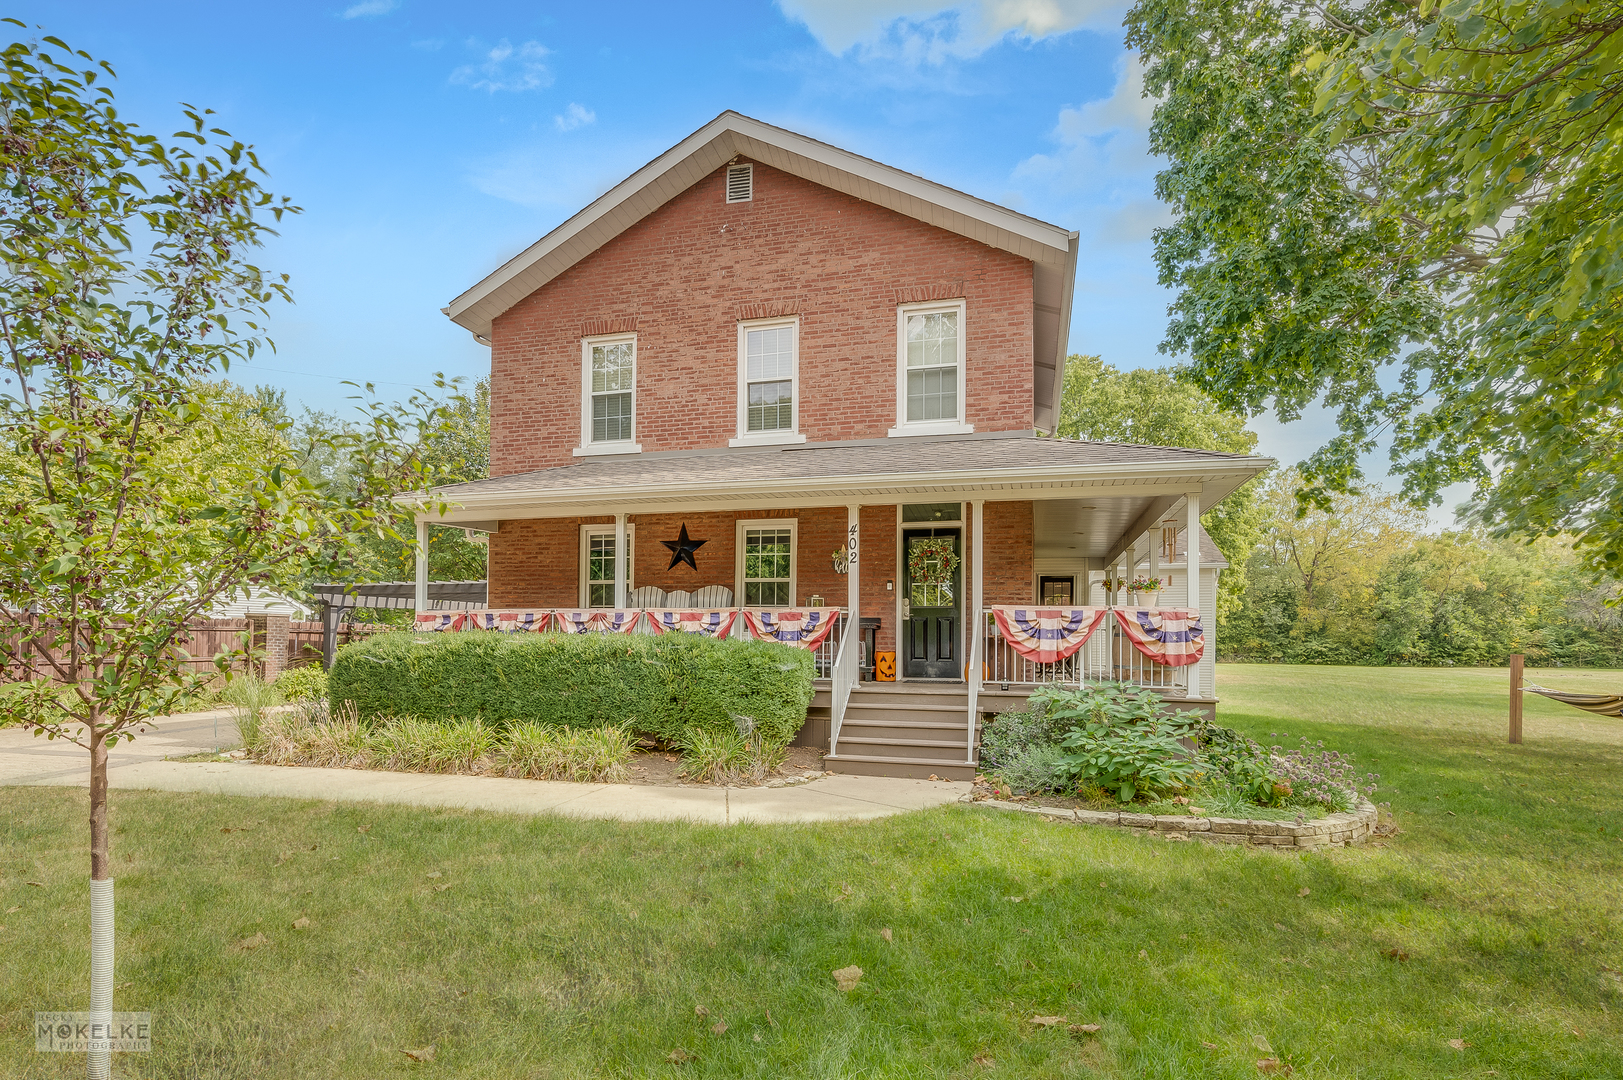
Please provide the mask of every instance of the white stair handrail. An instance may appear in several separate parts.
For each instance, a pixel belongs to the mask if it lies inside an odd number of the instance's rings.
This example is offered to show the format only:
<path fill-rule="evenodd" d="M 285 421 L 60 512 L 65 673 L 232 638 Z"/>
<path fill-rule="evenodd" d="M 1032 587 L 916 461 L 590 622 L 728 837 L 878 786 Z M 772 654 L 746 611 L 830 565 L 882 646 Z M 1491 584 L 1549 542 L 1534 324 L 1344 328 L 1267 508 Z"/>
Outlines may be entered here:
<path fill-rule="evenodd" d="M 837 743 L 848 701 L 858 675 L 856 660 L 861 646 L 853 646 L 852 641 L 860 638 L 860 633 L 852 633 L 848 618 L 840 636 L 840 642 L 831 673 L 831 703 L 830 756 L 837 754 Z"/>

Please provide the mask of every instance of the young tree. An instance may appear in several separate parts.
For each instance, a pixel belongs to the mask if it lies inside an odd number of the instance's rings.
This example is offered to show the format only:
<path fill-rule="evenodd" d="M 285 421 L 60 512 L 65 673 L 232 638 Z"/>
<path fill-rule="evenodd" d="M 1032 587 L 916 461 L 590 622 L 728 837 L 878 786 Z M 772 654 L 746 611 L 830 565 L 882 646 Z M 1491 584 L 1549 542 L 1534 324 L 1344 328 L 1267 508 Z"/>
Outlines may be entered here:
<path fill-rule="evenodd" d="M 105 1021 L 112 1006 L 112 913 L 107 786 L 107 751 L 170 708 L 205 677 L 188 671 L 180 645 L 188 621 L 252 583 L 280 586 L 340 557 L 358 532 L 399 536 L 391 493 L 430 486 L 418 447 L 441 426 L 443 409 L 419 394 L 404 405 L 369 404 L 362 423 L 333 438 L 350 465 L 345 485 L 319 483 L 275 450 L 284 445 L 271 431 L 233 457 L 217 453 L 233 432 L 206 382 L 259 347 L 266 307 L 288 296 L 286 279 L 269 279 L 244 258 L 277 219 L 298 209 L 259 187 L 254 152 L 189 108 L 186 128 L 166 143 L 118 117 L 107 82 L 113 69 L 53 38 L 7 46 L 0 54 L 0 344 L 7 371 L 0 404 L 0 648 L 14 665 L 46 672 L 0 698 L 0 722 L 25 722 L 38 734 L 75 741 L 89 754 L 93 1016 Z M 106 1049 L 90 1053 L 91 1076 L 111 1074 Z"/>
<path fill-rule="evenodd" d="M 1329 506 L 1329 493 L 1357 487 L 1360 456 L 1389 434 L 1405 498 L 1422 505 L 1455 480 L 1475 480 L 1485 516 L 1498 533 L 1528 537 L 1572 530 L 1595 570 L 1623 568 L 1623 305 L 1623 157 L 1623 9 L 1617 2 L 1536 4 L 1525 0 L 1314 2 L 1275 0 L 1240 7 L 1218 0 L 1140 0 L 1128 15 L 1128 42 L 1146 58 L 1146 92 L 1158 98 L 1150 144 L 1170 162 L 1156 181 L 1176 220 L 1155 237 L 1161 279 L 1179 289 L 1164 350 L 1188 354 L 1190 376 L 1225 406 L 1253 412 L 1272 406 L 1287 421 L 1318 397 L 1338 411 L 1340 433 L 1303 465 L 1301 498 Z"/>

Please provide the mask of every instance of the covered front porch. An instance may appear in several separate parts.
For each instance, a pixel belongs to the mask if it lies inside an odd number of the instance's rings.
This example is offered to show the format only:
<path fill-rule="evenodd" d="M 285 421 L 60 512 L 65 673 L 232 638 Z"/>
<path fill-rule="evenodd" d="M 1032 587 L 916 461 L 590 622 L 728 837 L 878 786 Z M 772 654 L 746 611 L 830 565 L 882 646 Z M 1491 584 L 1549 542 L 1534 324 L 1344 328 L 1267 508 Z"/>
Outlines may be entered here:
<path fill-rule="evenodd" d="M 816 611 L 829 631 L 816 645 L 818 691 L 798 742 L 824 748 L 835 771 L 962 778 L 973 771 L 982 716 L 1017 706 L 1040 684 L 1119 681 L 1149 686 L 1192 707 L 1215 708 L 1213 620 L 1203 618 L 1204 652 L 1198 664 L 1160 664 L 1135 647 L 1115 610 L 1211 613 L 1220 559 L 1198 527 L 1200 513 L 1268 464 L 1259 458 L 1025 438 L 968 438 L 719 453 L 702 452 L 589 462 L 445 489 L 446 513 L 419 515 L 418 528 L 453 527 L 479 531 L 490 540 L 489 607 L 601 613 L 601 627 L 648 633 L 672 611 L 731 612 L 731 633 L 761 636 L 762 624 Z M 1108 609 L 1080 649 L 1050 661 L 1032 658 L 1004 633 L 993 613 L 996 608 Z M 1131 596 L 1104 583 L 1160 578 L 1160 588 Z M 426 609 L 427 566 L 419 560 L 416 585 Z"/>

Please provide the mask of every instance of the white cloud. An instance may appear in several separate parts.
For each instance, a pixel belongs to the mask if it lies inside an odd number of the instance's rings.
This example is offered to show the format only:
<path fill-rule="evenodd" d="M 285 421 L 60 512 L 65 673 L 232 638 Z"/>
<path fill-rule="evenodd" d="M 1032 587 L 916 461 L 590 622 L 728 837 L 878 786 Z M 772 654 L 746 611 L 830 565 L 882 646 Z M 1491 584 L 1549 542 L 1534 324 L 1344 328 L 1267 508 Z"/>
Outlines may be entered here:
<path fill-rule="evenodd" d="M 550 51 L 536 41 L 527 41 L 516 47 L 504 38 L 486 52 L 478 63 L 462 66 L 452 72 L 449 81 L 494 93 L 498 91 L 526 91 L 542 89 L 552 84 L 553 76 L 545 61 Z M 483 48 L 470 40 L 469 47 Z"/>
<path fill-rule="evenodd" d="M 939 62 L 948 57 L 976 56 L 1010 35 L 1031 40 L 1064 33 L 1086 26 L 1113 27 L 1125 5 L 1117 0 L 968 0 L 956 4 L 925 0 L 778 0 L 785 16 L 800 22 L 831 52 L 839 56 L 858 46 L 876 55 L 916 62 Z"/>
<path fill-rule="evenodd" d="M 564 113 L 554 116 L 554 121 L 558 130 L 566 132 L 594 123 L 596 119 L 595 112 L 579 104 L 571 102 L 567 107 Z"/>
<path fill-rule="evenodd" d="M 384 15 L 395 9 L 397 0 L 363 0 L 354 4 L 343 11 L 341 17 L 347 19 Z"/>
<path fill-rule="evenodd" d="M 1058 148 L 1052 153 L 1034 155 L 1021 162 L 1014 171 L 1014 179 L 1076 194 L 1090 194 L 1094 203 L 1114 206 L 1117 219 L 1101 230 L 1101 237 L 1115 240 L 1148 239 L 1149 229 L 1166 222 L 1164 213 L 1153 212 L 1153 176 L 1160 164 L 1149 152 L 1148 130 L 1156 101 L 1143 97 L 1143 69 L 1136 56 L 1124 55 L 1117 63 L 1118 79 L 1109 97 L 1061 109 L 1052 136 Z"/>

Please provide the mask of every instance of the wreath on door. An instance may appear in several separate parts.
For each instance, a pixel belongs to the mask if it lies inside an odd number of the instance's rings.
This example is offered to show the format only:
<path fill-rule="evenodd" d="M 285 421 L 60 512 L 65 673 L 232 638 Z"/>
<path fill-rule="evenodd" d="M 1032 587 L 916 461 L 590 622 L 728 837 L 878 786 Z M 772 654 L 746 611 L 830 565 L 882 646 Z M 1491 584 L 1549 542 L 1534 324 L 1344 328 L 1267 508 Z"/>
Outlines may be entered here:
<path fill-rule="evenodd" d="M 913 584 L 932 585 L 951 584 L 960 562 L 955 549 L 956 543 L 952 537 L 939 537 L 914 540 L 910 544 L 908 559 L 909 578 Z"/>

